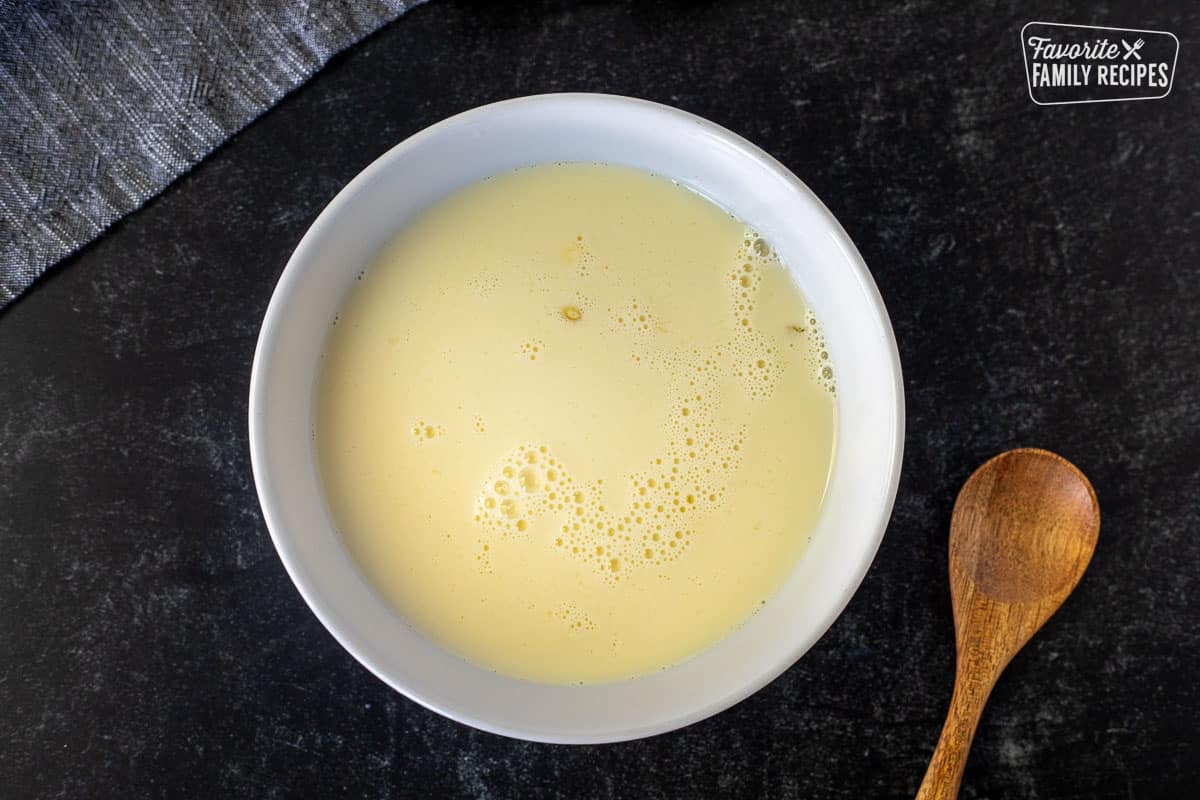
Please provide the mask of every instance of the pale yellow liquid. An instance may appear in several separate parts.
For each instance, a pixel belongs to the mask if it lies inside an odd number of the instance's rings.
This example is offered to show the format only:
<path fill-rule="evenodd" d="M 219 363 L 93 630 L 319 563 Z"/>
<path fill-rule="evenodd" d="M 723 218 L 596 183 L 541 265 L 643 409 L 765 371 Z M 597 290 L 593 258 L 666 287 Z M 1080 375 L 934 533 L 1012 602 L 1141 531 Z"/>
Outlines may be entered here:
<path fill-rule="evenodd" d="M 510 675 L 549 683 L 593 683 L 627 678 L 671 666 L 714 643 L 745 621 L 781 584 L 808 543 L 824 493 L 834 449 L 833 373 L 813 313 L 767 245 L 742 223 L 696 194 L 663 179 L 625 168 L 577 164 L 534 167 L 506 173 L 459 191 L 406 226 L 366 272 L 346 302 L 328 338 L 318 388 L 316 439 L 328 506 L 346 545 L 375 587 L 413 626 L 473 663 Z"/>

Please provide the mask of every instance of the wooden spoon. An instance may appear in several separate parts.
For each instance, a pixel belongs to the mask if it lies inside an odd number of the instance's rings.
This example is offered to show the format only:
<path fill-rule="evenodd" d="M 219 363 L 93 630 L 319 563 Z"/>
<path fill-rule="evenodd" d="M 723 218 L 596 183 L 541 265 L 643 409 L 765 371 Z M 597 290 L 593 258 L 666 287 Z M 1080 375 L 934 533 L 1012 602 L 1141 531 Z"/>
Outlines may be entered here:
<path fill-rule="evenodd" d="M 1072 463 L 1051 452 L 1038 449 L 1018 449 L 1005 452 L 984 463 L 962 486 L 952 514 L 949 550 L 949 570 L 956 631 L 957 657 L 956 678 L 950 707 L 933 757 L 917 795 L 918 800 L 956 798 L 967 757 L 983 707 L 999 675 L 1012 658 L 1060 606 L 1079 581 L 1095 549 L 1100 523 L 1099 505 L 1090 482 Z"/>

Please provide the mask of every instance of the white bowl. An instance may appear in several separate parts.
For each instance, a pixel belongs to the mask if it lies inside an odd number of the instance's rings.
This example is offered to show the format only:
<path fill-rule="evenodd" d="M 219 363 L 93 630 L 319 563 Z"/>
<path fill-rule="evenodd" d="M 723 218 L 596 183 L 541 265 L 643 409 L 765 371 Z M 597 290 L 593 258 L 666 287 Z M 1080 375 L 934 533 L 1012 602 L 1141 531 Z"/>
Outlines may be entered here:
<path fill-rule="evenodd" d="M 564 94 L 521 98 L 474 109 L 436 124 L 392 148 L 347 185 L 309 228 L 284 270 L 264 318 L 250 379 L 249 424 L 252 465 L 264 516 L 282 562 L 308 605 L 338 641 L 375 675 L 413 700 L 461 723 L 508 736 L 548 742 L 589 743 L 626 740 L 676 729 L 723 710 L 765 685 L 803 655 L 835 620 L 861 582 L 877 550 L 892 508 L 901 464 L 904 414 L 901 369 L 887 313 L 865 264 L 841 226 L 812 192 L 781 164 L 736 134 L 686 112 L 644 101 L 608 95 Z M 775 597 L 725 640 L 673 668 L 638 679 L 581 687 L 541 685 L 503 676 L 472 665 L 440 648 L 409 624 L 373 590 L 334 531 L 318 480 L 312 437 L 314 385 L 320 352 L 332 319 L 362 266 L 414 215 L 457 189 L 501 171 L 537 163 L 575 161 L 625 164 L 671 178 L 703 194 L 757 229 L 778 250 L 823 325 L 838 384 L 837 447 L 828 492 L 812 543 Z"/>

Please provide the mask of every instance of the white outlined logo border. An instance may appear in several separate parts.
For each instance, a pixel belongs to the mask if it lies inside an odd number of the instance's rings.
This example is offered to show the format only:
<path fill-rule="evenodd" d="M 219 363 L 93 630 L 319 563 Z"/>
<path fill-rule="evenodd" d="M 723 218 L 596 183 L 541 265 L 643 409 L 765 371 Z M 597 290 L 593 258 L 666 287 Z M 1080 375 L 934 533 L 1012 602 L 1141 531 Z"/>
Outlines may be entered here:
<path fill-rule="evenodd" d="M 1162 30 L 1134 29 L 1106 26 L 1084 25 L 1033 20 L 1021 27 L 1019 38 L 1026 73 L 1027 91 L 1032 102 L 1040 106 L 1048 106 L 1072 104 L 1127 102 L 1163 99 L 1169 95 L 1173 87 L 1180 46 L 1178 38 L 1174 33 Z M 1070 28 L 1097 30 L 1118 31 L 1128 33 L 1146 33 L 1170 36 L 1175 44 L 1175 55 L 1171 65 L 1171 78 L 1166 91 L 1160 95 L 1149 97 L 1109 98 L 1044 102 L 1036 99 L 1032 91 L 1032 81 L 1025 37 L 1026 30 L 1033 25 L 1041 25 Z"/>

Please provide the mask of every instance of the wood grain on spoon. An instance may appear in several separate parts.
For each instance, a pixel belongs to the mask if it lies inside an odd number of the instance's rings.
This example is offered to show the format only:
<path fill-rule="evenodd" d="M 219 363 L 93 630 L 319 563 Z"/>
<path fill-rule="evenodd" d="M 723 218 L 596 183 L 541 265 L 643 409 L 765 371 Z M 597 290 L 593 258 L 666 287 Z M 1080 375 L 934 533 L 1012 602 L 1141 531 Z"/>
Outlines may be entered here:
<path fill-rule="evenodd" d="M 954 691 L 942 733 L 917 796 L 918 800 L 950 799 L 957 795 L 969 749 L 983 708 L 995 682 L 1011 659 L 1054 613 L 1077 584 L 1092 556 L 1099 532 L 1100 514 L 1094 490 L 1085 476 L 1067 460 L 1049 451 L 1029 448 L 1007 451 L 986 462 L 965 482 L 954 507 L 950 533 L 949 570 L 956 631 L 957 663 Z"/>

